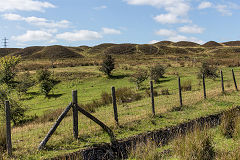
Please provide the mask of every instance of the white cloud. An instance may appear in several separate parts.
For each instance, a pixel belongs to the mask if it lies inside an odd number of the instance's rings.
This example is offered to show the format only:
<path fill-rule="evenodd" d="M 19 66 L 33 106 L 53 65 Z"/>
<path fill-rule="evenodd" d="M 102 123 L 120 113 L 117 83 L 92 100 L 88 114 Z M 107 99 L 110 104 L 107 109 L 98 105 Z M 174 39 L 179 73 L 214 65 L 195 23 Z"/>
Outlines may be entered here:
<path fill-rule="evenodd" d="M 231 16 L 232 14 L 230 6 L 226 5 L 218 4 L 220 5 L 218 5 L 215 7 L 217 10 L 218 11 L 224 15 L 226 15 Z"/>
<path fill-rule="evenodd" d="M 153 44 L 159 42 L 158 40 L 153 40 L 148 43 L 149 44 Z"/>
<path fill-rule="evenodd" d="M 177 33 L 175 31 L 166 29 L 161 29 L 157 31 L 156 34 L 162 36 L 167 36 L 167 37 L 171 36 L 175 36 Z"/>
<path fill-rule="evenodd" d="M 186 33 L 193 33 L 191 34 L 198 33 L 203 33 L 204 29 L 205 28 L 202 28 L 196 25 L 192 25 L 190 26 L 184 25 L 186 26 L 180 27 L 178 28 L 179 32 Z"/>
<path fill-rule="evenodd" d="M 55 8 L 55 6 L 54 5 L 50 3 L 45 1 L 46 2 L 35 0 L 0 0 L 0 12 L 9 11 L 19 10 L 22 11 L 44 11 L 45 8 Z"/>
<path fill-rule="evenodd" d="M 71 32 L 67 32 L 55 35 L 57 39 L 61 39 L 69 41 L 81 41 L 94 40 L 102 38 L 102 35 L 99 33 L 94 31 L 84 30 L 78 30 L 80 31 Z"/>
<path fill-rule="evenodd" d="M 201 2 L 198 7 L 198 9 L 204 9 L 212 7 L 212 3 L 211 2 L 205 1 L 206 2 Z"/>
<path fill-rule="evenodd" d="M 126 1 L 128 4 L 133 5 L 150 5 L 154 7 L 161 8 L 162 8 L 168 13 L 164 14 L 161 14 L 154 17 L 154 18 L 156 21 L 164 24 L 169 23 L 171 24 L 176 23 L 187 23 L 192 22 L 187 18 L 190 7 L 191 9 L 190 5 L 187 0 L 123 0 Z"/>
<path fill-rule="evenodd" d="M 106 9 L 108 7 L 105 5 L 101 5 L 103 6 L 99 6 L 92 8 L 95 10 L 99 10 Z"/>
<path fill-rule="evenodd" d="M 11 39 L 12 39 L 19 42 L 37 41 L 44 41 L 49 40 L 51 39 L 53 35 L 52 34 L 45 31 L 38 30 L 32 31 L 34 30 L 28 30 L 25 34 L 18 36 L 12 36 Z"/>
<path fill-rule="evenodd" d="M 24 21 L 30 24 L 42 27 L 51 28 L 65 28 L 69 27 L 70 22 L 66 20 L 57 21 L 49 20 L 48 20 L 44 18 L 34 17 L 35 16 L 27 17 L 22 17 L 21 15 L 15 14 L 6 14 L 2 15 L 4 19 L 15 21 Z"/>
<path fill-rule="evenodd" d="M 164 24 L 168 24 L 183 23 L 190 23 L 191 21 L 187 19 L 181 18 L 178 16 L 174 14 L 168 13 L 170 14 L 161 14 L 157 16 L 154 17 L 154 20 L 160 23 Z"/>
<path fill-rule="evenodd" d="M 102 30 L 104 34 L 121 34 L 121 31 L 119 30 L 114 29 L 110 28 L 107 28 L 103 27 Z"/>

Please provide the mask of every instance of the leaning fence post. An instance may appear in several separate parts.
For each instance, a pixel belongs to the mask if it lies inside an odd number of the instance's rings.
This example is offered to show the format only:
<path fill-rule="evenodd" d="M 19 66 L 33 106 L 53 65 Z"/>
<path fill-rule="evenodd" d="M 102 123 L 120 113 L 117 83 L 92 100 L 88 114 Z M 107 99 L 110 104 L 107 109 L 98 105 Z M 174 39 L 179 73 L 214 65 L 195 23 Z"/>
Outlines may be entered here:
<path fill-rule="evenodd" d="M 72 91 L 72 98 L 73 106 L 72 104 L 73 116 L 73 133 L 75 138 L 77 139 L 78 137 L 78 112 L 77 107 L 76 107 L 78 102 L 77 101 L 77 90 L 73 90 L 75 91 Z"/>
<path fill-rule="evenodd" d="M 238 90 L 235 77 L 234 70 L 232 68 L 232 74 L 233 78 L 236 91 L 238 91 Z"/>
<path fill-rule="evenodd" d="M 112 100 L 114 112 L 114 118 L 117 125 L 119 125 L 118 116 L 117 106 L 116 101 L 115 88 L 116 87 L 112 87 Z"/>
<path fill-rule="evenodd" d="M 221 80 L 222 88 L 222 92 L 224 92 L 224 85 L 223 74 L 222 70 L 220 71 L 221 75 Z"/>
<path fill-rule="evenodd" d="M 182 101 L 182 96 L 181 83 L 180 77 L 178 77 L 178 81 L 179 93 L 180 107 L 182 107 L 183 106 Z"/>
<path fill-rule="evenodd" d="M 205 80 L 205 75 L 203 73 L 202 77 L 203 81 L 203 89 L 204 95 L 204 99 L 206 99 L 206 93 Z"/>
<path fill-rule="evenodd" d="M 155 109 L 154 98 L 153 85 L 153 81 L 150 81 L 150 92 L 152 107 L 152 113 L 154 117 L 155 115 Z"/>
<path fill-rule="evenodd" d="M 11 133 L 11 128 L 10 109 L 9 101 L 5 101 L 5 105 L 6 119 L 6 135 L 7 133 L 6 137 L 7 147 L 8 155 L 11 156 L 12 156 L 12 148 Z"/>

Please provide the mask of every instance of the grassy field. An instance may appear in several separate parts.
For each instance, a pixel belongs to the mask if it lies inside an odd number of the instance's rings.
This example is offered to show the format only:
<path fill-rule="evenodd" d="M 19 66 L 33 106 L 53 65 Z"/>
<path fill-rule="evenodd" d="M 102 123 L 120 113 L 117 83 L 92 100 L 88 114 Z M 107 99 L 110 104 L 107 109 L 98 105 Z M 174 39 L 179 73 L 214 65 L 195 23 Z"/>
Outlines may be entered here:
<path fill-rule="evenodd" d="M 154 90 L 160 93 L 162 89 L 168 89 L 171 95 L 160 95 L 155 97 L 156 111 L 156 116 L 152 118 L 151 111 L 151 101 L 145 92 L 149 87 L 149 80 L 144 82 L 142 89 L 135 92 L 142 94 L 143 99 L 129 103 L 118 104 L 119 119 L 120 127 L 115 126 L 112 106 L 109 105 L 98 108 L 93 115 L 97 117 L 111 128 L 116 135 L 117 139 L 120 139 L 145 132 L 177 124 L 199 117 L 219 112 L 226 109 L 239 105 L 238 99 L 239 93 L 234 90 L 231 72 L 231 68 L 223 68 L 225 78 L 226 94 L 221 94 L 221 82 L 219 77 L 216 80 L 206 79 L 207 94 L 208 100 L 203 100 L 202 84 L 196 75 L 199 69 L 196 67 L 169 67 L 166 72 L 165 78 L 160 79 L 160 84 L 154 84 Z M 14 154 L 15 159 L 36 159 L 47 158 L 75 151 L 85 147 L 90 146 L 96 143 L 106 142 L 110 142 L 109 138 L 99 126 L 79 113 L 79 140 L 74 140 L 72 132 L 72 116 L 66 117 L 61 124 L 50 140 L 47 145 L 47 149 L 43 151 L 37 151 L 37 148 L 42 139 L 44 138 L 54 122 L 32 122 L 23 126 L 14 127 L 12 131 Z M 92 73 L 93 76 L 82 78 L 75 77 L 74 80 L 65 80 L 60 83 L 54 88 L 53 95 L 47 98 L 40 94 L 37 86 L 32 88 L 27 95 L 22 97 L 22 103 L 29 108 L 27 115 L 33 115 L 42 116 L 49 112 L 54 112 L 54 109 L 66 107 L 72 99 L 71 94 L 72 90 L 78 90 L 78 99 L 79 103 L 88 103 L 94 100 L 99 100 L 101 97 L 101 93 L 105 91 L 110 93 L 112 85 L 117 88 L 126 87 L 131 87 L 134 91 L 136 87 L 130 80 L 130 75 L 134 72 L 134 68 L 131 70 L 118 69 L 112 74 L 116 77 L 111 79 L 101 75 L 96 66 L 82 66 L 80 67 L 58 68 L 53 69 L 55 75 L 60 72 L 71 72 L 78 73 L 85 72 Z M 183 102 L 184 106 L 181 111 L 174 111 L 173 108 L 179 106 L 177 78 L 176 72 L 182 77 L 182 81 L 191 80 L 192 84 L 192 91 L 183 92 Z"/>
<path fill-rule="evenodd" d="M 206 79 L 207 99 L 204 101 L 203 94 L 202 83 L 201 79 L 196 79 L 202 60 L 211 60 L 215 53 L 206 51 L 206 49 L 202 49 L 205 53 L 201 53 L 182 55 L 184 54 L 143 55 L 139 53 L 128 55 L 114 55 L 116 63 L 116 68 L 113 72 L 113 78 L 108 78 L 99 71 L 99 65 L 103 56 L 99 54 L 92 55 L 85 51 L 81 54 L 88 57 L 78 59 L 56 60 L 52 62 L 49 60 L 23 60 L 18 67 L 18 76 L 27 71 L 34 77 L 37 70 L 41 68 L 48 68 L 53 74 L 55 79 L 60 81 L 50 93 L 50 97 L 46 97 L 40 93 L 38 85 L 34 86 L 24 95 L 12 94 L 13 98 L 20 99 L 21 104 L 27 108 L 26 116 L 40 117 L 21 126 L 14 126 L 12 130 L 13 152 L 13 159 L 42 159 L 73 152 L 97 143 L 110 142 L 108 135 L 96 124 L 83 115 L 79 113 L 79 139 L 75 140 L 73 136 L 72 119 L 72 110 L 62 122 L 47 144 L 46 149 L 42 151 L 37 150 L 38 146 L 63 110 L 72 100 L 72 90 L 78 90 L 78 104 L 87 104 L 103 100 L 101 94 L 104 92 L 111 93 L 111 87 L 115 85 L 116 89 L 127 87 L 131 89 L 133 94 L 138 95 L 142 95 L 140 99 L 125 103 L 118 102 L 119 126 L 116 126 L 113 114 L 113 108 L 111 104 L 104 105 L 96 108 L 92 114 L 112 129 L 117 139 L 121 139 L 146 132 L 175 125 L 190 120 L 222 111 L 240 105 L 239 98 L 239 92 L 235 91 L 234 84 L 232 78 L 231 67 L 221 65 L 217 68 L 223 70 L 226 93 L 221 93 L 221 81 L 219 77 L 215 79 Z M 154 89 L 158 94 L 155 98 L 156 117 L 151 115 L 151 99 L 148 94 L 150 78 L 142 84 L 140 91 L 136 89 L 136 85 L 130 80 L 133 74 L 140 68 L 149 70 L 149 67 L 159 63 L 167 67 L 165 77 L 160 79 L 159 83 L 154 83 Z M 179 107 L 178 83 L 177 82 L 180 75 L 182 84 L 186 82 L 191 84 L 191 91 L 183 91 L 183 106 L 180 111 L 176 111 L 176 107 Z M 237 83 L 239 80 L 239 67 L 234 67 Z M 168 90 L 169 94 L 165 95 L 161 94 L 163 90 Z M 7 156 L 5 152 L 3 156 L 6 160 Z M 191 50 L 195 50 L 199 48 L 192 47 Z M 220 57 L 215 57 L 214 61 L 218 59 Z M 230 57 L 226 57 L 227 61 Z"/>

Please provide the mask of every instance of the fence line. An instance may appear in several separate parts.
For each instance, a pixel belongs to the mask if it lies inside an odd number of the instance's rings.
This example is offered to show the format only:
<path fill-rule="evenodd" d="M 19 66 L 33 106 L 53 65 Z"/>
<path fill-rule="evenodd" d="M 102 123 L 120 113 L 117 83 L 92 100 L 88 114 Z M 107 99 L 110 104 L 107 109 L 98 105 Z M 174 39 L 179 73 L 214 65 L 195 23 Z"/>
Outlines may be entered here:
<path fill-rule="evenodd" d="M 103 128 L 103 130 L 107 132 L 113 142 L 114 141 L 116 140 L 114 134 L 110 128 L 102 122 L 92 115 L 83 109 L 83 108 L 79 107 L 77 97 L 78 99 L 77 92 L 76 90 L 72 92 L 72 101 L 65 109 L 59 117 L 54 125 L 50 130 L 47 135 L 44 139 L 39 145 L 39 149 L 43 149 L 47 142 L 55 131 L 63 119 L 71 108 L 73 108 L 73 134 L 76 139 L 78 138 L 78 112 L 80 112 L 84 115 L 89 118 Z M 6 118 L 7 134 L 8 140 L 7 138 L 8 153 L 11 157 L 12 153 L 11 146 L 12 146 L 11 141 L 11 136 L 10 113 L 10 106 L 8 101 L 6 101 Z M 115 120 L 117 125 L 119 125 L 118 119 L 119 121 L 119 119 L 117 107 L 115 91 L 115 87 L 113 85 L 112 90 L 112 101 L 113 105 L 114 117 Z M 152 114 L 155 115 L 154 91 L 153 83 L 154 82 L 150 81 L 150 93 L 152 108 Z M 170 90 L 171 91 L 176 90 L 180 91 L 178 92 L 179 96 L 180 106 L 181 108 L 183 105 L 182 88 L 181 83 L 181 79 L 182 78 L 178 77 L 178 87 L 179 88 Z M 205 78 L 204 74 L 202 78 L 203 84 L 202 82 L 204 99 L 206 99 L 206 85 Z M 224 84 L 223 73 L 221 70 L 220 75 L 221 73 L 221 78 L 222 92 L 224 92 Z M 234 85 L 237 91 L 237 85 L 234 73 L 232 69 L 233 81 Z M 49 107 L 39 108 L 31 110 L 32 111 L 42 109 L 48 109 L 53 107 L 51 106 Z M 199 83 L 198 85 L 194 85 L 192 86 L 196 86 L 200 87 Z M 10 141 L 9 139 L 10 136 Z"/>

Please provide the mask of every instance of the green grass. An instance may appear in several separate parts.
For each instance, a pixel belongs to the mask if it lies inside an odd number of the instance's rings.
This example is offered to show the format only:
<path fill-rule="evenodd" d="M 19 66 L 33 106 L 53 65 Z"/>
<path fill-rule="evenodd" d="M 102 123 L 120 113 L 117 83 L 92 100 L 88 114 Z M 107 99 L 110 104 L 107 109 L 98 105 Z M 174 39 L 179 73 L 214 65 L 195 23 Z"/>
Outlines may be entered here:
<path fill-rule="evenodd" d="M 154 89 L 160 93 L 160 89 L 168 88 L 171 95 L 162 95 L 155 97 L 156 111 L 157 117 L 151 117 L 151 102 L 150 98 L 146 96 L 141 100 L 129 103 L 118 105 L 119 119 L 120 127 L 116 127 L 114 122 L 112 105 L 104 106 L 97 109 L 94 115 L 110 127 L 116 135 L 117 139 L 121 139 L 141 133 L 174 125 L 203 116 L 208 115 L 222 111 L 240 104 L 238 100 L 239 96 L 239 92 L 235 92 L 233 86 L 226 87 L 226 94 L 221 94 L 221 82 L 219 77 L 216 80 L 206 79 L 207 94 L 208 100 L 203 100 L 202 84 L 197 78 L 198 68 L 186 67 L 174 68 L 176 67 L 167 68 L 166 78 L 160 79 L 160 84 L 154 84 Z M 24 126 L 12 128 L 14 153 L 16 159 L 36 159 L 47 158 L 75 151 L 85 147 L 90 146 L 96 143 L 109 142 L 109 138 L 105 132 L 98 126 L 79 113 L 79 140 L 74 140 L 72 132 L 72 117 L 70 116 L 65 118 L 53 136 L 47 144 L 47 150 L 37 152 L 37 148 L 42 139 L 44 138 L 54 122 L 40 123 L 31 123 Z M 96 66 L 85 66 L 83 67 L 57 68 L 53 72 L 80 72 L 85 71 L 97 74 L 93 77 L 77 78 L 71 81 L 63 81 L 56 86 L 53 92 L 55 96 L 50 98 L 46 98 L 39 93 L 37 86 L 33 87 L 26 96 L 22 97 L 26 99 L 22 103 L 29 108 L 28 115 L 36 115 L 40 116 L 49 109 L 58 108 L 65 108 L 72 99 L 72 90 L 78 90 L 78 103 L 87 103 L 91 101 L 100 99 L 101 93 L 105 91 L 110 93 L 112 85 L 117 88 L 126 87 L 137 88 L 134 84 L 129 81 L 129 75 L 135 71 L 129 70 L 117 69 L 114 73 L 115 78 L 109 79 L 101 75 Z M 182 80 L 192 80 L 192 91 L 183 92 L 183 102 L 184 106 L 181 111 L 170 111 L 175 107 L 179 106 L 177 78 L 176 73 L 180 75 Z M 228 83 L 232 83 L 231 68 L 223 68 L 225 79 Z M 142 89 L 147 89 L 149 86 L 149 80 L 144 82 Z M 137 91 L 144 95 L 145 90 Z"/>

